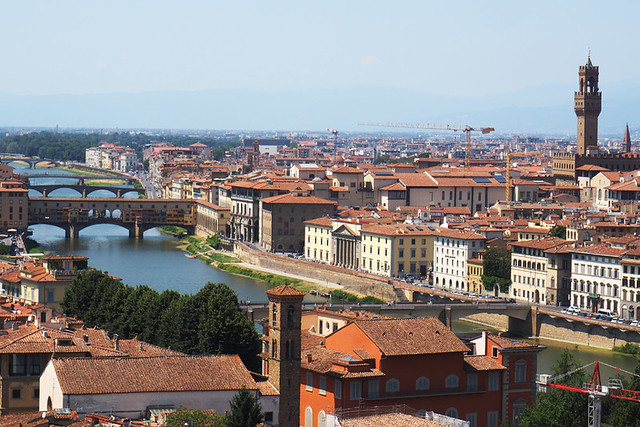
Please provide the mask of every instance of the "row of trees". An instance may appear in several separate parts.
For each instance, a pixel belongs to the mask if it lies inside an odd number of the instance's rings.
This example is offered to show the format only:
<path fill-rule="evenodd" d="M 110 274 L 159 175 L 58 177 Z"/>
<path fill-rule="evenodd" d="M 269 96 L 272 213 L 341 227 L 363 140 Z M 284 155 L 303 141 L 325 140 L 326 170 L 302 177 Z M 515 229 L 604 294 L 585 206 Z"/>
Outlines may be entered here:
<path fill-rule="evenodd" d="M 85 161 L 85 150 L 90 147 L 99 145 L 103 141 L 131 147 L 140 155 L 145 145 L 155 142 L 166 142 L 178 146 L 187 146 L 197 142 L 201 142 L 209 146 L 214 159 L 219 160 L 223 158 L 226 151 L 239 144 L 239 140 L 230 138 L 194 137 L 183 135 L 173 135 L 159 136 L 142 133 L 116 132 L 107 134 L 97 133 L 56 133 L 47 131 L 0 137 L 0 152 L 20 154 L 61 161 Z"/>
<path fill-rule="evenodd" d="M 62 308 L 67 315 L 77 315 L 88 327 L 97 326 L 128 340 L 136 336 L 141 340 L 188 354 L 238 354 L 250 370 L 257 371 L 260 365 L 257 355 L 261 350 L 259 336 L 253 325 L 240 310 L 236 293 L 225 284 L 207 283 L 196 295 L 184 295 L 172 290 L 166 290 L 160 293 L 146 286 L 131 287 L 100 271 L 92 271 L 77 275 L 65 293 Z"/>
<path fill-rule="evenodd" d="M 489 291 L 493 290 L 495 285 L 497 284 L 502 292 L 508 292 L 511 282 L 510 278 L 511 266 L 511 252 L 490 246 L 485 252 L 483 260 L 483 274 L 482 278 L 483 286 Z"/>

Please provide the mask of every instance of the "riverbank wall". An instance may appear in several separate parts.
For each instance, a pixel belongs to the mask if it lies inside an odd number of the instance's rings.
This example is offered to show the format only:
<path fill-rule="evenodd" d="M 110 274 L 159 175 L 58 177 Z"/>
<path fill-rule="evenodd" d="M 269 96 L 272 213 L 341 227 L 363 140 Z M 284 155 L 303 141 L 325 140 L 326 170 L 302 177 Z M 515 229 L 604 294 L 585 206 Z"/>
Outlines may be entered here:
<path fill-rule="evenodd" d="M 552 310 L 533 307 L 526 320 L 518 319 L 504 314 L 480 313 L 467 316 L 461 319 L 508 332 L 515 335 L 533 338 L 541 338 L 597 348 L 610 350 L 614 347 L 629 344 L 640 345 L 640 328 L 608 322 L 593 320 L 560 313 Z"/>
<path fill-rule="evenodd" d="M 311 278 L 316 280 L 321 279 L 342 285 L 345 291 L 357 293 L 357 294 L 374 296 L 386 302 L 395 301 L 396 297 L 393 287 L 386 279 L 351 270 L 343 269 L 338 267 L 301 260 L 255 250 L 244 244 L 237 242 L 234 246 L 234 254 L 243 261 L 257 266 L 281 271 L 283 275 L 290 274 Z"/>

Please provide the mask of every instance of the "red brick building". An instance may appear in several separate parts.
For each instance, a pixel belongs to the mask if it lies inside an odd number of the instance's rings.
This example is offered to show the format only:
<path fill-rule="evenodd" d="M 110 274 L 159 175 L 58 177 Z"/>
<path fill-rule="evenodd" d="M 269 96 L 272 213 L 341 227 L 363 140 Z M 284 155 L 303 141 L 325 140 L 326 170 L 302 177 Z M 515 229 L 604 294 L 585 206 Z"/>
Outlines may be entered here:
<path fill-rule="evenodd" d="M 303 331 L 301 361 L 300 398 L 300 424 L 308 427 L 325 426 L 326 415 L 350 408 L 403 404 L 422 412 L 431 411 L 470 421 L 471 426 L 498 426 L 503 418 L 512 419 L 524 406 L 531 405 L 535 398 L 535 354 L 542 348 L 535 345 L 522 344 L 505 338 L 483 334 L 473 345 L 484 352 L 475 355 L 458 337 L 434 317 L 433 318 L 355 320 L 325 337 Z"/>

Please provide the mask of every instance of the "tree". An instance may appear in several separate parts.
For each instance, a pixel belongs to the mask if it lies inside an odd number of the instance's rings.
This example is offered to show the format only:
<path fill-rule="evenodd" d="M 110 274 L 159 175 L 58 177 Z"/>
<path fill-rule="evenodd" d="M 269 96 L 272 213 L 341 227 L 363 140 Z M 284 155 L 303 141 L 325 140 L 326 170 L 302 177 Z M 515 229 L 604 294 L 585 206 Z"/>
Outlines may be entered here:
<path fill-rule="evenodd" d="M 483 274 L 482 279 L 485 289 L 492 290 L 495 284 L 498 284 L 502 292 L 508 292 L 511 281 L 510 279 L 511 267 L 511 253 L 508 251 L 493 247 L 489 247 L 485 252 L 483 262 Z"/>
<path fill-rule="evenodd" d="M 172 412 L 167 415 L 165 427 L 183 427 L 187 425 L 191 427 L 203 427 L 207 426 L 214 427 L 224 427 L 225 425 L 224 418 L 210 411 L 196 410 L 179 407 L 177 410 Z"/>
<path fill-rule="evenodd" d="M 225 418 L 226 427 L 254 427 L 262 421 L 263 416 L 261 406 L 254 393 L 243 387 L 231 400 L 231 409 Z"/>
<path fill-rule="evenodd" d="M 561 239 L 566 239 L 566 227 L 564 226 L 556 225 L 550 230 L 549 235 L 555 237 L 557 237 Z"/>
<path fill-rule="evenodd" d="M 612 426 L 640 426 L 640 402 L 631 401 L 612 398 L 613 401 L 606 417 L 604 424 Z M 640 390 L 640 359 L 638 359 L 634 372 L 637 375 L 632 377 L 631 381 L 627 382 L 623 382 L 625 388 L 631 390 Z"/>
<path fill-rule="evenodd" d="M 519 419 L 519 425 L 525 427 L 543 426 L 556 427 L 572 426 L 581 427 L 587 424 L 587 395 L 582 393 L 557 389 L 550 389 L 550 391 L 538 394 L 537 402 L 534 407 L 525 409 Z M 581 362 L 574 357 L 573 353 L 566 348 L 552 368 L 552 375 L 559 383 L 581 387 L 586 378 L 584 371 L 575 371 L 581 366 Z M 562 375 L 566 376 L 557 378 Z"/>
<path fill-rule="evenodd" d="M 217 233 L 212 236 L 211 236 L 206 239 L 207 244 L 217 249 L 220 245 L 220 238 L 218 233 Z"/>
<path fill-rule="evenodd" d="M 261 349 L 261 345 L 258 334 L 253 325 L 240 309 L 236 293 L 226 285 L 221 283 L 209 283 L 196 294 L 196 305 L 200 311 L 200 326 L 198 332 L 201 353 L 206 354 L 218 353 L 227 354 L 238 354 L 249 370 L 257 371 L 260 365 L 257 356 Z"/>

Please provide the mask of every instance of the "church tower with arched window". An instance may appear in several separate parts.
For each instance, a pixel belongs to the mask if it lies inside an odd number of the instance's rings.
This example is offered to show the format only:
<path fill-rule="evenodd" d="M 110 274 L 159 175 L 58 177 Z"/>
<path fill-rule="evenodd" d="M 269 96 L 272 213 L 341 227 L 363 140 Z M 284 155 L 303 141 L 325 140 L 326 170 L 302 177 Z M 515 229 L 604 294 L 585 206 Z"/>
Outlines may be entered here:
<path fill-rule="evenodd" d="M 574 109 L 577 116 L 577 155 L 583 155 L 597 152 L 598 148 L 598 117 L 601 111 L 601 93 L 598 86 L 599 71 L 597 66 L 593 65 L 589 56 L 585 65 L 579 67 L 579 89 L 574 95 Z"/>
<path fill-rule="evenodd" d="M 301 319 L 302 301 L 305 294 L 288 285 L 283 285 L 266 291 L 269 300 L 269 304 L 268 363 L 268 381 L 278 389 L 280 396 L 279 419 L 278 425 L 282 427 L 295 427 L 299 426 L 301 354 Z"/>

